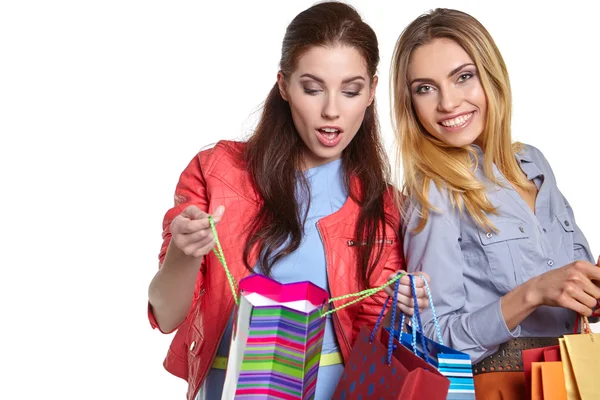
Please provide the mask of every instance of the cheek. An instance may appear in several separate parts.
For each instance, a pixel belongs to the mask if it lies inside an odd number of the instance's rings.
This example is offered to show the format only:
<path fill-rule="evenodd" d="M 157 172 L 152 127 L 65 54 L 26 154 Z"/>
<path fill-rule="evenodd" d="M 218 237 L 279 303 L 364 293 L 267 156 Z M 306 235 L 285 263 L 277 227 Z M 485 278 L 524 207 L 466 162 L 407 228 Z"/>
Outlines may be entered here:
<path fill-rule="evenodd" d="M 481 111 L 485 111 L 487 107 L 487 101 L 484 90 L 480 83 L 471 86 L 466 94 L 466 98 L 473 104 L 478 107 Z"/>
<path fill-rule="evenodd" d="M 293 119 L 296 125 L 300 125 L 303 126 L 307 124 L 311 117 L 314 112 L 315 107 L 311 107 L 310 101 L 295 101 L 294 103 L 290 102 L 290 105 Z"/>
<path fill-rule="evenodd" d="M 430 103 L 432 103 L 426 100 L 428 99 L 416 98 L 416 100 L 413 96 L 413 106 L 415 110 L 417 117 L 419 121 L 424 126 L 430 126 L 435 123 L 433 122 L 434 115 L 434 111 Z"/>

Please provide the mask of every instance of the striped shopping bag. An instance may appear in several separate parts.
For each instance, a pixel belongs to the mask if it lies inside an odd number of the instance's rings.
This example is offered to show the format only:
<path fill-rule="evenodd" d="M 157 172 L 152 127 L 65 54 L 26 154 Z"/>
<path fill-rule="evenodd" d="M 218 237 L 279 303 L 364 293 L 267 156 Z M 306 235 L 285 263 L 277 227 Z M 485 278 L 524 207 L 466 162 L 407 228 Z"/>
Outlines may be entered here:
<path fill-rule="evenodd" d="M 406 325 L 407 332 L 394 331 L 395 335 L 400 337 L 399 340 L 403 345 L 412 350 L 419 356 L 438 369 L 440 373 L 449 379 L 450 385 L 448 392 L 447 400 L 475 400 L 475 392 L 471 357 L 467 354 L 456 350 L 444 345 L 440 330 L 438 324 L 433 301 L 427 281 L 424 280 L 426 290 L 428 295 L 437 334 L 438 343 L 422 334 L 422 325 L 418 308 L 415 308 L 412 320 L 412 326 Z M 414 282 L 414 278 L 411 277 L 412 288 L 416 293 L 416 288 Z M 401 326 L 404 326 L 404 319 L 402 319 Z"/>
<path fill-rule="evenodd" d="M 321 318 L 323 308 L 328 302 L 328 292 L 309 282 L 301 282 L 289 284 L 281 284 L 262 275 L 252 275 L 238 282 L 241 296 L 235 319 L 222 399 L 280 399 L 289 400 L 314 398 L 325 325 L 325 318 Z"/>
<path fill-rule="evenodd" d="M 428 362 L 437 368 L 441 374 L 447 377 L 450 381 L 450 385 L 447 400 L 471 399 L 475 399 L 474 382 L 472 368 L 472 363 L 469 355 L 438 343 L 422 335 L 421 332 L 417 331 L 417 355 L 424 357 L 422 345 L 423 339 L 427 348 Z M 400 342 L 405 346 L 411 349 L 413 348 L 412 333 L 402 333 Z M 409 326 L 407 331 L 412 332 Z"/>

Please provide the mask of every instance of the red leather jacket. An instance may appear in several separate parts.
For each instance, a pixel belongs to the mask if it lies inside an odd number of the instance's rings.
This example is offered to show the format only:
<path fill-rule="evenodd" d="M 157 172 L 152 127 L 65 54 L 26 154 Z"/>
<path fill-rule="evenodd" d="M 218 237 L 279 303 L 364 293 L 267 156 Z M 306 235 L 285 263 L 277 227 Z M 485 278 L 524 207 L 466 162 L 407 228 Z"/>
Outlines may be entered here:
<path fill-rule="evenodd" d="M 166 213 L 163 223 L 163 244 L 159 256 L 161 265 L 171 238 L 169 229 L 170 223 L 183 209 L 192 204 L 210 213 L 220 205 L 225 205 L 225 214 L 217 227 L 221 244 L 230 270 L 238 281 L 249 274 L 243 262 L 243 250 L 246 238 L 241 236 L 258 206 L 260 200 L 252 185 L 250 175 L 234 156 L 233 151 L 243 150 L 244 143 L 221 141 L 213 148 L 199 153 L 182 173 L 175 194 L 175 206 Z M 187 399 L 193 399 L 211 367 L 219 344 L 234 306 L 234 302 L 224 270 L 212 252 L 203 259 L 197 280 L 193 303 L 187 318 L 178 328 L 164 362 L 164 367 L 173 374 L 188 381 Z M 330 293 L 334 297 L 361 291 L 355 276 L 357 261 L 354 236 L 359 210 L 358 204 L 349 198 L 339 211 L 320 220 L 317 225 L 324 244 Z M 374 325 L 385 300 L 385 294 L 381 292 L 372 297 L 334 313 L 334 329 L 343 358 L 347 360 L 362 324 Z M 405 267 L 397 235 L 401 218 L 390 194 L 385 197 L 385 211 L 397 222 L 394 227 L 387 226 L 385 244 L 381 259 L 372 275 L 372 287 L 383 284 L 391 273 Z M 149 307 L 148 314 L 153 329 L 159 327 Z M 254 265 L 256 258 L 255 254 L 250 264 Z M 341 306 L 342 302 L 333 305 Z"/>

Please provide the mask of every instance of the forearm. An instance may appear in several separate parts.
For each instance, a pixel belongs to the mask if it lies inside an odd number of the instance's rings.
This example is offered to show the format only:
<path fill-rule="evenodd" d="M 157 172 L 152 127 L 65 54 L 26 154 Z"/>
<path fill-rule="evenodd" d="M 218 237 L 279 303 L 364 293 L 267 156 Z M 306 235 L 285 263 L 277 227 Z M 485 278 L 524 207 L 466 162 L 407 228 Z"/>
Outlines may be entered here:
<path fill-rule="evenodd" d="M 193 257 L 185 255 L 172 241 L 167 251 L 163 264 L 151 282 L 149 288 L 149 302 L 152 308 L 152 312 L 162 332 L 170 332 L 177 328 L 186 318 L 192 304 L 197 277 L 202 261 L 202 257 Z"/>
<path fill-rule="evenodd" d="M 533 280 L 531 280 L 512 290 L 501 298 L 501 307 L 503 317 L 509 330 L 513 330 L 534 311 L 540 306 L 539 302 L 536 297 L 531 287 Z"/>
<path fill-rule="evenodd" d="M 439 323 L 445 344 L 457 350 L 466 352 L 470 355 L 473 363 L 477 362 L 496 351 L 499 345 L 519 336 L 521 328 L 508 329 L 502 314 L 500 298 L 499 299 L 473 312 L 465 313 L 459 311 L 439 316 Z M 430 312 L 424 312 L 424 331 L 427 336 L 437 341 L 437 336 L 431 314 Z"/>

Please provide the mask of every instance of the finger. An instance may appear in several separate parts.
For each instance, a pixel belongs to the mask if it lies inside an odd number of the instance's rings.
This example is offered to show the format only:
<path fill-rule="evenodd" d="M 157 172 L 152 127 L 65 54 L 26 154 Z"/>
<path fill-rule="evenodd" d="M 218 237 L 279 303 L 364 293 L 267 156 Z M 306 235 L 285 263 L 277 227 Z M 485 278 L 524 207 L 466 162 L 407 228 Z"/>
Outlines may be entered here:
<path fill-rule="evenodd" d="M 177 239 L 182 246 L 186 246 L 193 245 L 202 246 L 211 241 L 214 237 L 211 231 L 207 229 L 204 229 L 193 233 L 178 235 Z"/>
<path fill-rule="evenodd" d="M 203 246 L 193 253 L 194 257 L 198 257 L 203 256 L 209 253 L 215 246 L 215 242 L 216 241 L 212 240 L 210 242 Z"/>
<path fill-rule="evenodd" d="M 200 219 L 194 220 L 190 220 L 186 221 L 183 225 L 183 229 L 182 233 L 190 234 L 191 233 L 195 233 L 201 231 L 212 232 L 208 218 L 205 217 Z"/>
<path fill-rule="evenodd" d="M 592 310 L 588 307 L 579 302 L 573 298 L 566 298 L 561 304 L 562 307 L 570 309 L 576 312 L 581 315 L 588 316 L 592 315 Z"/>
<path fill-rule="evenodd" d="M 187 246 L 181 250 L 187 255 L 195 257 L 200 257 L 208 254 L 215 244 L 213 240 L 207 240 L 201 244 L 199 243 L 194 243 Z"/>
<path fill-rule="evenodd" d="M 584 292 L 588 294 L 589 296 L 593 297 L 595 302 L 598 301 L 595 299 L 600 299 L 600 288 L 595 284 L 591 281 L 586 279 L 582 282 L 581 286 Z"/>
<path fill-rule="evenodd" d="M 600 267 L 600 257 L 599 255 L 596 266 Z"/>
<path fill-rule="evenodd" d="M 222 218 L 225 211 L 225 207 L 223 206 L 219 206 L 212 214 L 213 223 L 218 224 Z"/>
<path fill-rule="evenodd" d="M 412 297 L 406 296 L 399 293 L 397 298 L 398 302 L 398 307 L 402 306 L 402 305 L 406 307 L 414 308 L 414 301 Z"/>
<path fill-rule="evenodd" d="M 427 298 L 419 298 L 418 301 L 419 311 L 421 312 L 429 308 L 429 299 Z"/>
<path fill-rule="evenodd" d="M 198 207 L 194 205 L 191 205 L 184 209 L 184 210 L 181 214 L 186 217 L 190 219 L 198 219 L 206 216 L 207 214 Z"/>
<path fill-rule="evenodd" d="M 414 313 L 414 309 L 411 307 L 407 307 L 406 305 L 402 304 L 401 303 L 398 307 L 406 316 L 411 317 Z"/>
<path fill-rule="evenodd" d="M 569 265 L 575 267 L 574 270 L 579 272 L 583 274 L 587 277 L 592 280 L 600 281 L 600 268 L 594 265 L 587 261 L 579 260 Z"/>
<path fill-rule="evenodd" d="M 590 309 L 590 311 L 596 306 L 597 302 L 596 298 L 585 292 L 585 291 L 581 289 L 576 291 L 572 294 L 573 299 L 574 299 L 586 307 Z"/>
<path fill-rule="evenodd" d="M 430 283 L 430 278 L 428 274 L 424 272 L 420 271 L 413 274 L 419 276 L 423 279 L 419 279 L 416 281 L 420 282 L 424 287 L 423 277 L 427 282 L 428 283 Z"/>
<path fill-rule="evenodd" d="M 404 296 L 413 297 L 412 291 L 412 287 L 408 284 L 402 284 L 402 281 L 398 291 L 398 292 Z M 416 294 L 417 298 L 427 298 L 427 294 L 424 287 L 421 287 L 416 289 Z"/>

